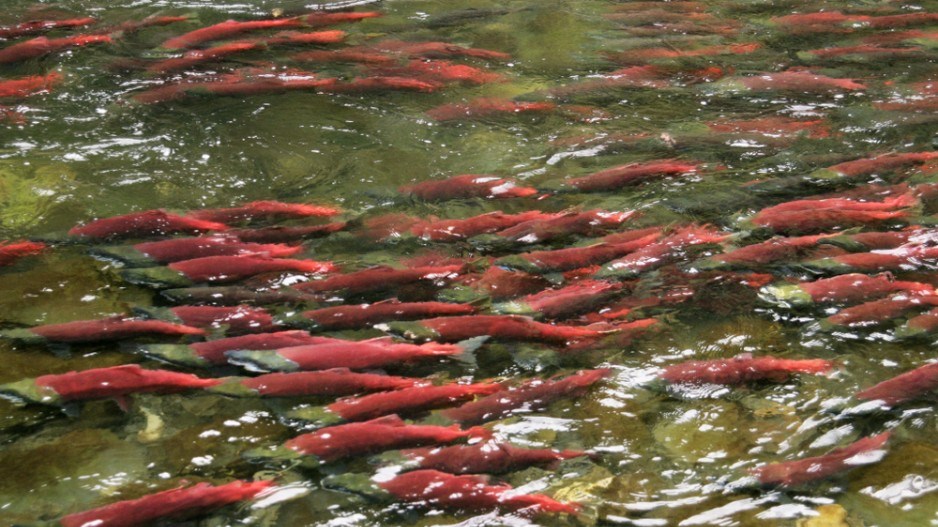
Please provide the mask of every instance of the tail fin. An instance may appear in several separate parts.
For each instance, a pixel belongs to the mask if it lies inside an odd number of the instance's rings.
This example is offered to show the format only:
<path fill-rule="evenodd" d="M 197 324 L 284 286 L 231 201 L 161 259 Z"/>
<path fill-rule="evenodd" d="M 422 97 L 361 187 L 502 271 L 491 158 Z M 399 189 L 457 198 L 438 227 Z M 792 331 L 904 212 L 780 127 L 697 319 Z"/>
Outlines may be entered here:
<path fill-rule="evenodd" d="M 453 358 L 467 367 L 475 369 L 478 366 L 475 353 L 490 337 L 488 336 L 480 336 L 461 341 L 456 344 L 462 351 L 451 356 Z"/>

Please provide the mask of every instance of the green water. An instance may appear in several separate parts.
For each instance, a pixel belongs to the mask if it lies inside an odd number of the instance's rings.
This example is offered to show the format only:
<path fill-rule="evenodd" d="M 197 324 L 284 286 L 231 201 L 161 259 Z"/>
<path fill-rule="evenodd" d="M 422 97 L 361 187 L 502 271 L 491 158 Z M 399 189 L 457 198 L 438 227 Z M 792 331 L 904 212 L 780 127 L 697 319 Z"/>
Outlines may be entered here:
<path fill-rule="evenodd" d="M 443 41 L 510 53 L 510 62 L 463 61 L 502 74 L 506 81 L 478 86 L 451 86 L 432 94 L 385 93 L 356 96 L 307 93 L 246 97 L 195 97 L 167 104 L 142 107 L 128 99 L 156 79 L 113 66 L 120 59 L 151 57 L 159 43 L 181 32 L 231 18 L 267 17 L 274 8 L 303 13 L 304 2 L 73 0 L 42 6 L 50 13 L 93 16 L 108 24 L 159 14 L 192 14 L 193 22 L 144 30 L 112 45 L 84 48 L 0 69 L 3 79 L 59 71 L 65 80 L 51 92 L 13 104 L 29 121 L 23 125 L 0 123 L 0 238 L 46 237 L 93 218 L 155 208 L 186 210 L 266 199 L 339 205 L 349 220 L 389 212 L 459 218 L 496 210 L 591 208 L 642 211 L 641 226 L 700 220 L 731 230 L 735 221 L 772 201 L 739 190 L 745 181 L 806 173 L 845 160 L 886 152 L 935 150 L 938 119 L 927 112 L 883 112 L 872 107 L 906 84 L 935 78 L 935 52 L 912 58 L 822 62 L 814 71 L 868 82 L 869 90 L 843 95 L 709 94 L 705 85 L 659 89 L 616 89 L 580 94 L 563 103 L 593 106 L 606 117 L 589 122 L 564 114 L 507 116 L 448 124 L 435 123 L 424 113 L 433 106 L 485 96 L 543 101 L 546 90 L 617 69 L 603 54 L 636 47 L 685 46 L 688 36 L 640 37 L 606 16 L 619 1 L 388 1 L 357 8 L 380 10 L 385 17 L 345 26 L 350 46 L 386 38 Z M 516 379 L 606 365 L 615 375 L 586 396 L 494 425 L 499 437 L 516 445 L 593 450 L 595 459 L 563 462 L 556 470 L 529 469 L 503 478 L 515 486 L 586 505 L 580 518 L 449 515 L 375 503 L 320 487 L 327 474 L 374 471 L 363 459 L 317 471 L 285 470 L 278 481 L 308 489 L 306 496 L 261 508 L 230 508 L 192 524 L 285 526 L 446 525 L 796 525 L 823 504 L 843 507 L 849 526 L 938 526 L 938 428 L 933 400 L 914 403 L 892 412 L 834 421 L 824 409 L 834 401 L 935 358 L 932 342 L 895 342 L 887 332 L 814 333 L 805 328 L 821 311 L 790 317 L 757 301 L 753 288 L 715 288 L 698 292 L 692 302 L 658 312 L 665 328 L 624 348 L 604 349 L 557 359 L 544 345 L 487 345 L 475 370 L 444 363 L 394 370 L 401 374 Z M 78 416 L 0 401 L 0 524 L 30 523 L 177 486 L 182 481 L 224 481 L 272 476 L 267 468 L 241 460 L 244 450 L 283 442 L 301 431 L 280 423 L 278 414 L 299 401 L 271 402 L 191 395 L 139 396 L 126 414 L 110 401 L 85 404 Z M 13 327 L 96 318 L 159 302 L 153 291 L 123 283 L 117 264 L 92 259 L 83 246 L 66 245 L 0 271 L 0 320 Z M 557 195 L 539 202 L 474 200 L 426 204 L 398 197 L 399 185 L 465 173 L 493 173 L 539 187 L 624 163 L 668 157 L 695 160 L 719 168 L 693 178 L 656 181 L 619 192 Z M 683 59 L 675 64 L 691 69 L 718 66 L 745 75 L 805 65 L 794 52 L 846 43 L 853 35 L 789 35 L 766 24 L 770 16 L 850 8 L 864 13 L 936 11 L 936 2 L 704 2 L 715 17 L 740 24 L 738 35 L 692 37 L 706 44 L 760 42 L 765 46 L 754 54 Z M 671 395 L 643 387 L 659 367 L 681 361 L 749 353 L 836 360 L 839 370 L 831 376 L 801 376 L 784 383 Z M 760 489 L 740 483 L 753 465 L 816 455 L 886 429 L 895 430 L 884 460 L 814 485 L 790 490 Z M 114 345 L 77 347 L 66 356 L 0 343 L 0 381 L 142 361 Z M 698 132 L 701 123 L 719 119 L 751 119 L 774 115 L 825 119 L 833 133 L 825 138 L 735 140 Z M 424 249 L 419 242 L 372 245 L 346 233 L 306 243 L 308 257 L 334 261 L 348 270 L 400 260 Z M 269 61 L 315 70 L 315 65 L 291 63 L 286 50 L 250 53 L 217 66 L 219 70 Z M 471 259 L 481 255 L 470 245 L 430 245 L 447 255 Z M 6 0 L 2 18 L 12 22 L 36 4 Z M 324 73 L 349 74 L 351 66 L 326 65 Z M 648 133 L 648 140 L 627 143 L 615 137 Z M 355 339 L 378 335 L 375 330 L 341 334 Z"/>

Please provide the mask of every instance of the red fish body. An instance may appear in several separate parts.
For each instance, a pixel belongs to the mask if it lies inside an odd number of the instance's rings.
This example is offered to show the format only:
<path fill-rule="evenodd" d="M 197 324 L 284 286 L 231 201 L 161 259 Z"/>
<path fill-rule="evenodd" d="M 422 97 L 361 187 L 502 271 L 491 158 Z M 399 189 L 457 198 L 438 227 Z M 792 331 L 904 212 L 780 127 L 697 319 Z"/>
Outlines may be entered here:
<path fill-rule="evenodd" d="M 48 32 L 57 29 L 70 29 L 90 25 L 96 22 L 95 18 L 85 17 L 80 18 L 53 20 L 36 20 L 24 22 L 11 26 L 0 26 L 0 38 L 10 39 L 42 33 Z"/>
<path fill-rule="evenodd" d="M 404 415 L 413 415 L 435 409 L 453 406 L 480 395 L 489 395 L 502 390 L 501 385 L 492 383 L 462 384 L 451 383 L 438 386 L 427 385 L 411 387 L 389 392 L 384 392 L 340 400 L 325 407 L 323 414 L 326 420 L 363 421 L 393 414 Z"/>
<path fill-rule="evenodd" d="M 507 473 L 533 466 L 551 465 L 563 460 L 588 455 L 584 452 L 567 450 L 561 451 L 549 449 L 536 449 L 520 448 L 508 443 L 490 442 L 481 442 L 474 445 L 460 445 L 445 447 L 428 447 L 404 450 L 395 456 L 402 461 L 406 468 L 431 469 L 453 474 L 466 474 L 479 473 L 500 474 Z"/>
<path fill-rule="evenodd" d="M 829 176 L 836 176 L 850 178 L 889 173 L 900 169 L 914 167 L 938 159 L 938 151 L 923 152 L 890 153 L 877 156 L 840 163 L 818 171 Z"/>
<path fill-rule="evenodd" d="M 895 406 L 915 399 L 938 389 L 938 363 L 930 363 L 904 373 L 861 391 L 856 394 L 856 398 L 867 401 L 877 400 L 888 406 Z"/>
<path fill-rule="evenodd" d="M 685 174 L 698 172 L 699 164 L 689 163 L 671 159 L 662 160 L 640 163 L 633 163 L 607 169 L 590 175 L 568 180 L 567 184 L 581 191 L 589 192 L 600 191 L 609 191 L 636 184 L 655 178 Z"/>
<path fill-rule="evenodd" d="M 923 53 L 923 49 L 919 47 L 914 47 L 892 48 L 869 44 L 864 44 L 860 45 L 845 46 L 815 49 L 798 53 L 798 56 L 804 60 L 832 60 L 856 58 L 865 59 L 884 59 L 904 57 L 919 55 Z"/>
<path fill-rule="evenodd" d="M 253 351 L 244 349 L 225 353 L 230 361 L 264 371 L 293 371 L 324 370 L 338 368 L 346 368 L 354 370 L 369 369 L 411 362 L 423 359 L 442 358 L 460 355 L 466 351 L 465 347 L 458 345 L 427 343 L 422 345 L 402 344 L 378 341 L 337 341 L 318 344 L 302 345 L 278 349 L 274 351 Z"/>
<path fill-rule="evenodd" d="M 844 78 L 835 78 L 800 70 L 790 70 L 776 73 L 765 73 L 760 75 L 745 77 L 737 77 L 725 80 L 731 88 L 740 88 L 754 92 L 793 92 L 823 94 L 837 92 L 867 90 L 866 85 Z"/>
<path fill-rule="evenodd" d="M 875 436 L 863 438 L 845 447 L 834 450 L 827 454 L 820 456 L 764 465 L 752 471 L 762 485 L 769 485 L 796 486 L 826 478 L 855 467 L 859 464 L 849 461 L 857 456 L 883 448 L 890 436 L 890 431 Z M 867 461 L 862 464 L 866 464 L 873 461 Z"/>
<path fill-rule="evenodd" d="M 646 272 L 657 269 L 684 257 L 693 246 L 720 243 L 729 236 L 718 232 L 707 226 L 698 226 L 692 225 L 680 229 L 658 241 L 648 243 L 625 256 L 607 263 L 594 276 L 601 279 L 610 278 L 632 278 Z"/>
<path fill-rule="evenodd" d="M 227 334 L 259 333 L 273 331 L 278 327 L 270 313 L 265 309 L 241 305 L 230 307 L 200 306 L 182 306 L 172 307 L 167 309 L 174 321 L 190 326 L 205 329 L 216 329 L 224 327 Z"/>
<path fill-rule="evenodd" d="M 510 241 L 532 244 L 546 242 L 565 237 L 576 235 L 588 235 L 600 234 L 612 228 L 617 227 L 636 216 L 636 211 L 614 212 L 599 210 L 582 211 L 569 211 L 527 221 L 497 232 L 497 236 Z"/>
<path fill-rule="evenodd" d="M 758 266 L 794 260 L 809 250 L 815 248 L 818 242 L 832 235 L 815 235 L 813 236 L 789 237 L 776 237 L 763 242 L 739 248 L 729 252 L 711 257 L 707 263 L 715 266 L 730 267 L 741 267 Z"/>
<path fill-rule="evenodd" d="M 395 63 L 398 58 L 390 54 L 371 50 L 363 48 L 344 48 L 346 49 L 323 51 L 325 50 L 309 51 L 297 53 L 290 56 L 291 60 L 324 63 L 347 62 L 360 64 L 375 65 Z"/>
<path fill-rule="evenodd" d="M 255 255 L 265 255 L 276 258 L 290 256 L 302 251 L 301 247 L 273 244 L 242 243 L 238 238 L 227 235 L 212 235 L 210 236 L 179 238 L 136 244 L 131 247 L 137 254 L 131 255 L 124 251 L 120 254 L 115 252 L 115 256 L 138 263 L 161 264 L 212 256 Z"/>
<path fill-rule="evenodd" d="M 400 191 L 428 201 L 438 201 L 454 199 L 527 197 L 537 193 L 536 189 L 528 187 L 518 187 L 514 182 L 491 175 L 465 174 L 438 181 L 428 181 L 407 186 L 401 187 Z"/>
<path fill-rule="evenodd" d="M 344 222 L 335 222 L 320 225 L 302 226 L 277 226 L 249 229 L 233 229 L 227 233 L 243 242 L 256 243 L 280 243 L 297 242 L 307 239 L 324 237 L 330 234 L 344 230 L 348 224 Z"/>
<path fill-rule="evenodd" d="M 104 319 L 76 321 L 64 323 L 43 325 L 21 330 L 12 330 L 3 332 L 3 336 L 29 343 L 59 342 L 64 343 L 86 343 L 102 341 L 110 341 L 151 336 L 180 336 L 205 335 L 202 329 L 156 320 L 136 320 L 118 316 Z"/>
<path fill-rule="evenodd" d="M 235 74 L 201 82 L 186 82 L 172 83 L 135 93 L 132 99 L 143 104 L 156 104 L 179 100 L 195 94 L 238 97 L 265 94 L 278 94 L 293 91 L 321 91 L 334 85 L 336 79 L 320 79 L 309 73 L 301 74 L 297 73 L 286 75 L 270 75 L 253 78 Z"/>
<path fill-rule="evenodd" d="M 561 319 L 595 309 L 608 301 L 622 290 L 623 284 L 589 280 L 584 280 L 556 290 L 546 290 L 507 303 L 494 306 L 494 310 L 499 313 L 535 316 L 550 319 Z"/>
<path fill-rule="evenodd" d="M 938 331 L 938 308 L 936 308 L 917 316 L 910 318 L 907 323 L 896 331 L 896 336 L 907 338 L 931 334 Z"/>
<path fill-rule="evenodd" d="M 453 421 L 465 424 L 478 424 L 488 421 L 501 419 L 516 411 L 536 411 L 547 406 L 556 400 L 583 395 L 595 383 L 610 375 L 611 370 L 604 369 L 583 370 L 561 379 L 538 379 L 526 382 L 516 388 L 504 390 L 478 400 L 467 403 L 457 408 L 441 411 L 442 415 Z"/>
<path fill-rule="evenodd" d="M 23 98 L 34 94 L 51 90 L 52 86 L 60 82 L 62 78 L 60 74 L 55 71 L 44 76 L 39 75 L 35 76 L 30 76 L 17 79 L 10 79 L 0 80 L 0 98 Z"/>
<path fill-rule="evenodd" d="M 336 340 L 323 337 L 313 336 L 305 331 L 296 330 L 269 333 L 251 334 L 193 343 L 186 345 L 149 345 L 141 347 L 141 351 L 148 356 L 169 362 L 188 366 L 203 367 L 227 364 L 226 352 L 234 350 L 269 350 L 311 344 L 319 344 Z"/>
<path fill-rule="evenodd" d="M 387 450 L 447 443 L 480 435 L 478 429 L 462 430 L 457 426 L 407 425 L 397 416 L 392 415 L 365 422 L 349 423 L 325 428 L 290 439 L 284 444 L 284 448 L 299 456 L 312 457 L 321 462 L 329 462 L 367 454 L 371 454 Z"/>
<path fill-rule="evenodd" d="M 375 48 L 382 51 L 400 54 L 410 57 L 439 58 L 445 58 L 464 57 L 503 61 L 512 58 L 508 54 L 486 49 L 474 48 L 468 48 L 445 42 L 412 42 L 385 40 L 375 44 Z"/>
<path fill-rule="evenodd" d="M 368 19 L 382 17 L 382 13 L 374 11 L 367 11 L 363 12 L 315 12 L 299 17 L 308 27 L 320 27 L 344 23 L 357 22 Z"/>
<path fill-rule="evenodd" d="M 559 513 L 576 514 L 580 508 L 575 504 L 558 502 L 547 496 L 538 494 L 512 494 L 512 487 L 507 485 L 489 485 L 484 477 L 469 475 L 454 475 L 434 470 L 417 470 L 398 475 L 392 479 L 377 484 L 383 489 L 401 501 L 415 503 L 428 507 L 482 512 L 483 511 L 500 510 L 512 512 L 527 509 L 537 513 Z"/>
<path fill-rule="evenodd" d="M 369 304 L 336 306 L 301 312 L 302 317 L 315 323 L 317 328 L 324 330 L 360 329 L 379 323 L 397 320 L 411 320 L 430 317 L 457 315 L 466 315 L 475 313 L 476 309 L 473 305 L 436 302 L 401 302 L 393 300 Z"/>
<path fill-rule="evenodd" d="M 880 202 L 861 201 L 845 198 L 809 199 L 791 201 L 762 209 L 756 217 L 757 219 L 763 215 L 769 215 L 786 212 L 823 209 L 832 209 L 858 211 L 887 211 L 917 205 L 918 201 L 911 193 L 895 197 L 888 197 Z"/>
<path fill-rule="evenodd" d="M 121 237 L 145 237 L 159 235 L 165 236 L 169 234 L 182 232 L 189 233 L 226 230 L 228 227 L 224 224 L 183 217 L 160 210 L 146 211 L 96 220 L 81 226 L 74 227 L 69 231 L 69 235 L 96 239 L 103 239 Z"/>
<path fill-rule="evenodd" d="M 307 44 L 329 44 L 342 42 L 348 34 L 344 31 L 338 30 L 328 30 L 330 31 L 307 32 L 286 31 L 277 33 L 273 37 L 261 40 L 268 45 L 284 45 Z"/>
<path fill-rule="evenodd" d="M 285 373 L 272 373 L 250 378 L 231 378 L 214 387 L 210 391 L 239 396 L 268 397 L 333 396 L 351 395 L 364 392 L 379 392 L 413 387 L 425 381 L 418 379 L 377 374 L 353 372 L 347 369 L 333 369 L 331 370 Z"/>
<path fill-rule="evenodd" d="M 106 35 L 79 35 L 75 36 L 53 39 L 41 37 L 11 45 L 0 50 L 0 64 L 18 62 L 35 58 L 69 48 L 101 43 L 112 43 L 112 38 Z"/>
<path fill-rule="evenodd" d="M 816 120 L 806 121 L 774 116 L 757 119 L 728 121 L 722 120 L 707 123 L 708 129 L 714 132 L 730 134 L 757 134 L 768 137 L 774 137 L 804 133 L 809 137 L 816 138 L 828 137 L 831 133 L 825 120 Z"/>
<path fill-rule="evenodd" d="M 425 221 L 417 221 L 410 228 L 410 232 L 414 235 L 427 240 L 441 242 L 458 241 L 484 234 L 500 231 L 527 221 L 550 217 L 550 215 L 539 211 L 527 211 L 516 214 L 507 214 L 501 211 L 497 211 L 463 219 L 443 220 L 433 219 Z"/>
<path fill-rule="evenodd" d="M 769 356 L 760 357 L 742 356 L 733 358 L 702 361 L 690 361 L 666 367 L 658 376 L 671 384 L 684 383 L 701 383 L 735 385 L 764 380 L 782 381 L 787 380 L 791 373 L 808 373 L 819 374 L 828 372 L 834 367 L 830 361 L 820 359 L 806 360 L 783 359 Z"/>
<path fill-rule="evenodd" d="M 447 83 L 459 83 L 467 85 L 479 85 L 499 81 L 503 79 L 501 75 L 467 65 L 457 64 L 443 60 L 414 60 L 402 66 L 375 66 L 373 71 L 381 75 L 412 77 L 430 82 Z"/>
<path fill-rule="evenodd" d="M 188 216 L 197 219 L 225 224 L 259 220 L 286 219 L 312 217 L 330 216 L 340 213 L 337 208 L 305 204 L 287 203 L 272 201 L 254 201 L 238 207 L 201 210 L 190 212 Z"/>
<path fill-rule="evenodd" d="M 672 47 L 660 47 L 633 49 L 608 54 L 609 58 L 621 64 L 642 65 L 651 61 L 681 59 L 696 57 L 705 57 L 732 54 L 747 54 L 755 52 L 761 49 L 762 45 L 758 43 L 745 43 L 743 44 L 706 46 L 687 49 L 676 49 Z"/>
<path fill-rule="evenodd" d="M 659 89 L 668 87 L 670 84 L 667 79 L 663 77 L 664 71 L 657 66 L 643 65 L 616 70 L 595 79 L 589 78 L 583 81 L 550 89 L 550 93 L 556 97 L 566 98 L 580 94 L 598 92 L 628 88 L 655 88 Z"/>
<path fill-rule="evenodd" d="M 254 41 L 243 41 L 226 43 L 202 50 L 194 50 L 186 52 L 183 56 L 159 61 L 147 66 L 146 71 L 153 73 L 164 74 L 192 68 L 196 66 L 219 61 L 231 55 L 253 50 L 266 49 L 265 43 Z"/>
<path fill-rule="evenodd" d="M 513 315 L 471 315 L 428 319 L 414 322 L 387 323 L 388 328 L 394 333 L 403 335 L 408 338 L 432 340 L 447 342 L 456 342 L 482 336 L 487 336 L 498 340 L 517 341 L 536 341 L 557 344 L 564 344 L 571 341 L 597 339 L 615 332 L 615 327 L 606 325 L 592 326 L 579 326 L 548 324 L 537 322 L 529 317 Z"/>
<path fill-rule="evenodd" d="M 767 228 L 778 233 L 795 234 L 839 230 L 855 227 L 875 226 L 891 221 L 903 221 L 911 215 L 907 210 L 888 211 L 884 210 L 860 210 L 833 208 L 811 209 L 796 210 L 773 213 L 760 213 L 751 220 L 754 225 Z"/>
<path fill-rule="evenodd" d="M 39 254 L 44 251 L 47 247 L 44 243 L 38 242 L 20 241 L 22 242 L 0 242 L 0 267 L 10 265 L 22 258 Z"/>
<path fill-rule="evenodd" d="M 165 49 L 180 49 L 193 47 L 206 42 L 224 39 L 247 32 L 270 29 L 295 28 L 305 27 L 304 22 L 298 18 L 284 18 L 280 19 L 247 21 L 242 22 L 230 20 L 195 30 L 165 41 L 161 47 Z"/>
<path fill-rule="evenodd" d="M 272 481 L 259 481 L 253 482 L 236 481 L 216 487 L 206 483 L 201 483 L 185 488 L 178 488 L 144 496 L 136 499 L 122 501 L 86 511 L 67 515 L 57 520 L 61 527 L 138 527 L 150 525 L 162 519 L 180 521 L 242 501 L 248 500 L 273 486 Z"/>
<path fill-rule="evenodd" d="M 652 232 L 640 238 L 618 243 L 608 243 L 604 242 L 583 247 L 573 247 L 562 249 L 529 252 L 501 258 L 495 261 L 497 265 L 539 274 L 560 271 L 568 271 L 602 264 L 635 252 L 654 244 L 661 237 L 660 232 Z"/>
<path fill-rule="evenodd" d="M 832 328 L 841 327 L 848 327 L 852 328 L 872 326 L 888 321 L 902 315 L 907 312 L 921 307 L 938 305 L 938 296 L 927 294 L 922 295 L 908 294 L 897 295 L 856 305 L 842 310 L 837 313 L 826 318 L 822 324 Z"/>
<path fill-rule="evenodd" d="M 435 281 L 451 279 L 463 271 L 464 265 L 444 265 L 442 266 L 425 266 L 406 269 L 396 269 L 386 266 L 378 266 L 356 272 L 340 275 L 331 276 L 321 280 L 313 280 L 295 285 L 296 289 L 306 292 L 340 292 L 351 295 L 373 292 L 425 280 Z"/>
<path fill-rule="evenodd" d="M 930 247 L 905 247 L 897 249 L 877 252 L 854 253 L 836 256 L 805 262 L 804 266 L 814 270 L 832 273 L 864 272 L 866 273 L 886 271 L 910 271 L 933 264 L 938 256 L 938 248 Z"/>
<path fill-rule="evenodd" d="M 438 106 L 427 111 L 428 116 L 438 122 L 444 122 L 462 120 L 484 119 L 507 115 L 528 114 L 541 114 L 552 113 L 557 107 L 555 103 L 546 101 L 540 102 L 525 102 L 494 98 L 479 98 L 466 103 L 455 103 Z"/>
<path fill-rule="evenodd" d="M 222 381 L 218 379 L 204 379 L 193 375 L 163 370 L 146 370 L 135 364 L 126 365 L 36 377 L 35 384 L 42 389 L 52 390 L 59 400 L 63 402 L 119 397 L 135 393 L 169 393 L 194 389 L 201 389 L 217 385 Z"/>
<path fill-rule="evenodd" d="M 282 272 L 317 273 L 329 272 L 335 269 L 332 263 L 309 260 L 298 260 L 275 258 L 258 255 L 235 255 L 233 256 L 212 256 L 169 263 L 169 268 L 180 273 L 194 282 L 232 282 L 263 273 Z"/>
<path fill-rule="evenodd" d="M 353 94 L 395 91 L 430 93 L 434 92 L 442 87 L 442 83 L 403 76 L 373 76 L 369 77 L 354 78 L 346 82 L 332 81 L 319 86 L 317 90 L 328 93 L 348 93 Z"/>
<path fill-rule="evenodd" d="M 853 273 L 794 285 L 767 286 L 762 289 L 760 296 L 769 302 L 798 307 L 830 303 L 853 304 L 879 298 L 893 293 L 924 294 L 932 294 L 935 288 L 929 284 L 895 280 L 887 274 L 871 276 Z"/>

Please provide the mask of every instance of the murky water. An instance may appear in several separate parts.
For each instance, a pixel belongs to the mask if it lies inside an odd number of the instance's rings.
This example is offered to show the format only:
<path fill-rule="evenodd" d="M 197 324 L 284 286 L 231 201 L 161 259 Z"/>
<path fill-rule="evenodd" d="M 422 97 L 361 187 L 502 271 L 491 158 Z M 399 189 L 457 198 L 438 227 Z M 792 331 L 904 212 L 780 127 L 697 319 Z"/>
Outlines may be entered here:
<path fill-rule="evenodd" d="M 936 2 L 704 2 L 707 30 L 646 19 L 614 1 L 386 1 L 355 8 L 382 12 L 384 17 L 338 26 L 350 34 L 342 47 L 394 40 L 445 42 L 508 53 L 511 60 L 452 59 L 499 74 L 502 80 L 478 85 L 452 83 L 433 93 L 384 92 L 355 95 L 305 92 L 237 97 L 194 96 L 164 104 L 140 105 L 131 98 L 161 80 L 125 64 L 162 56 L 155 48 L 172 35 L 228 19 L 268 18 L 275 8 L 293 14 L 309 10 L 303 2 L 115 1 L 79 0 L 45 4 L 7 0 L 0 21 L 93 15 L 101 26 L 158 15 L 190 15 L 192 21 L 141 30 L 107 45 L 89 46 L 0 68 L 2 79 L 59 72 L 64 79 L 49 92 L 9 103 L 26 123 L 0 122 L 0 238 L 59 237 L 73 225 L 94 218 L 156 208 L 182 211 L 268 199 L 338 205 L 352 222 L 390 212 L 460 219 L 491 211 L 593 209 L 642 211 L 627 227 L 699 222 L 742 234 L 738 221 L 765 206 L 827 190 L 767 196 L 743 187 L 749 181 L 802 175 L 843 161 L 885 153 L 935 151 L 938 126 L 934 110 L 883 110 L 876 102 L 917 99 L 911 85 L 935 79 L 935 22 L 906 28 L 796 34 L 769 21 L 772 17 L 824 9 L 871 15 L 938 11 Z M 555 403 L 543 411 L 519 414 L 489 426 L 499 438 L 520 446 L 588 450 L 596 455 L 500 476 L 498 481 L 584 505 L 579 517 L 454 514 L 376 502 L 321 486 L 327 475 L 375 472 L 366 458 L 311 470 L 259 465 L 243 460 L 245 450 L 282 443 L 304 430 L 280 417 L 298 404 L 327 404 L 331 399 L 234 399 L 213 395 L 141 395 L 124 413 L 111 401 L 86 402 L 76 414 L 0 401 L 0 523 L 31 523 L 192 482 L 276 476 L 281 484 L 308 490 L 302 497 L 260 507 L 234 507 L 198 520 L 198 525 L 593 525 L 795 525 L 825 510 L 833 525 L 938 526 L 938 423 L 933 399 L 910 403 L 891 411 L 848 417 L 832 411 L 857 391 L 935 359 L 932 340 L 900 341 L 887 329 L 822 332 L 813 323 L 836 310 L 783 310 L 758 300 L 756 287 L 712 277 L 691 283 L 692 299 L 640 312 L 658 318 L 660 329 L 626 345 L 565 354 L 545 344 L 486 343 L 474 367 L 447 361 L 388 369 L 394 374 L 465 380 L 515 380 L 604 366 L 614 374 L 585 396 Z M 0 320 L 9 328 L 96 318 L 168 302 L 155 292 L 123 281 L 120 263 L 93 258 L 84 244 L 67 243 L 0 271 Z M 552 194 L 544 199 L 421 201 L 400 196 L 399 186 L 466 173 L 494 174 L 542 189 L 615 165 L 676 157 L 707 167 L 692 176 L 656 180 L 612 192 Z M 743 353 L 833 360 L 838 370 L 827 376 L 799 375 L 784 382 L 665 390 L 651 388 L 658 368 L 685 360 L 731 357 Z M 759 488 L 747 472 L 760 464 L 814 456 L 888 429 L 894 432 L 883 460 L 821 482 L 789 489 Z M 348 270 L 401 261 L 428 249 L 467 261 L 500 254 L 469 244 L 434 244 L 413 239 L 377 244 L 345 231 L 305 243 L 303 257 L 333 261 Z M 0 343 L 0 383 L 47 374 L 130 363 L 166 368 L 116 344 L 77 346 L 64 352 Z M 627 65 L 609 58 L 626 50 L 657 47 L 680 49 L 759 42 L 754 52 L 657 60 L 677 78 L 664 87 L 581 87 Z M 868 89 L 814 94 L 803 91 L 731 93 L 726 79 L 807 66 L 815 72 L 865 83 Z M 797 52 L 853 44 L 873 34 L 910 30 L 928 33 L 917 53 L 905 56 L 816 60 Z M 431 108 L 481 97 L 558 102 L 559 109 L 439 123 L 426 114 Z M 301 63 L 288 59 L 299 47 L 253 51 L 202 67 L 212 72 L 271 64 L 342 76 L 360 75 L 357 65 Z M 774 117 L 823 121 L 824 133 L 718 132 L 704 124 Z M 935 168 L 874 175 L 856 183 L 935 182 Z M 652 298 L 694 274 L 669 277 L 665 270 L 642 278 Z M 369 298 L 429 299 L 436 291 L 407 289 Z M 899 277 L 938 284 L 933 263 Z M 812 276 L 795 266 L 771 269 L 775 281 Z M 377 330 L 335 332 L 344 339 L 382 336 Z M 927 203 L 909 223 L 935 224 Z M 238 372 L 228 367 L 191 373 L 221 376 Z M 577 236 L 538 248 L 587 243 Z M 551 88 L 581 86 L 561 96 Z M 647 9 L 654 20 L 668 11 Z M 691 255 L 678 265 L 693 268 Z"/>

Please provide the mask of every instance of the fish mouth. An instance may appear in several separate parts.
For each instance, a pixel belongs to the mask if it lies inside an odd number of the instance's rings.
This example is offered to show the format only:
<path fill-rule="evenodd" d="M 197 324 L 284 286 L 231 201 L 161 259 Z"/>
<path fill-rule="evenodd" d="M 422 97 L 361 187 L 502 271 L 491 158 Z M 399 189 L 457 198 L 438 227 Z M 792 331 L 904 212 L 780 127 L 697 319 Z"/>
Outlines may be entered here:
<path fill-rule="evenodd" d="M 149 358 L 170 364 L 204 368 L 212 365 L 208 361 L 198 355 L 188 345 L 172 344 L 151 344 L 136 347 L 136 351 Z"/>

